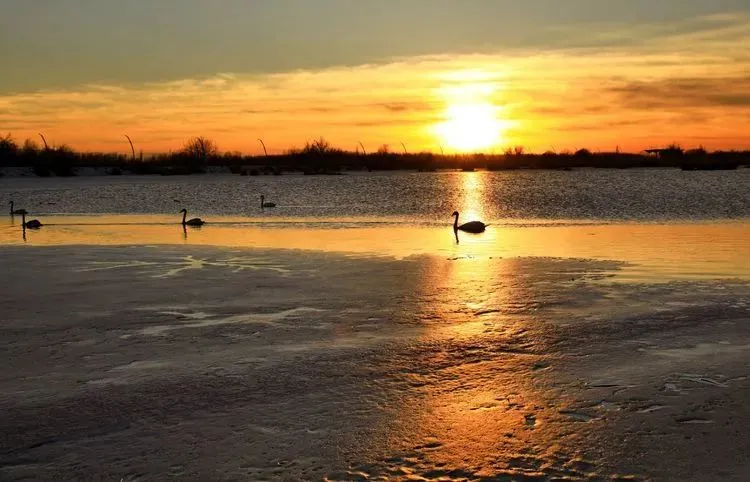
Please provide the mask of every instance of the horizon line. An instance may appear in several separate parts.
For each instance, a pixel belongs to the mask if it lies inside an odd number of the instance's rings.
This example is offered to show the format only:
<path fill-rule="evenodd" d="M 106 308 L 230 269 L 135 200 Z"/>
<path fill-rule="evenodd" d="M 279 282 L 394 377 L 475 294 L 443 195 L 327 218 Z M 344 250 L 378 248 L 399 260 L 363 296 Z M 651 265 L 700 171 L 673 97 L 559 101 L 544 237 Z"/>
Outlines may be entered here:
<path fill-rule="evenodd" d="M 399 150 L 390 150 L 392 144 L 380 143 L 377 148 L 388 147 L 387 153 L 376 150 L 360 153 L 361 142 L 357 142 L 354 150 L 350 150 L 330 144 L 327 153 L 347 154 L 367 157 L 382 155 L 389 155 L 408 156 L 429 154 L 441 157 L 476 156 L 538 155 L 573 155 L 585 151 L 592 155 L 599 154 L 619 154 L 623 155 L 648 154 L 654 154 L 662 151 L 677 150 L 687 153 L 694 151 L 703 151 L 708 154 L 725 152 L 738 153 L 750 153 L 750 147 L 726 149 L 707 149 L 703 144 L 699 144 L 695 147 L 685 147 L 679 143 L 674 142 L 664 147 L 646 147 L 636 151 L 628 150 L 621 150 L 618 145 L 614 150 L 590 149 L 583 147 L 572 149 L 567 148 L 559 150 L 552 148 L 542 151 L 531 151 L 521 144 L 503 146 L 489 151 L 463 151 L 445 152 L 442 147 L 432 150 L 417 150 L 409 152 L 403 152 Z M 229 150 L 223 151 L 217 147 L 217 153 L 214 157 L 229 155 L 248 157 L 277 157 L 303 154 L 304 149 L 319 140 L 328 141 L 322 136 L 315 139 L 305 141 L 305 147 L 289 147 L 283 150 L 268 153 L 253 151 Z M 70 144 L 64 143 L 48 147 L 38 146 L 32 137 L 25 138 L 23 143 L 30 142 L 39 150 L 57 150 L 63 148 L 69 149 L 78 154 L 109 155 L 120 155 L 127 156 L 127 152 L 98 150 L 77 149 Z M 184 151 L 185 145 L 180 148 L 163 151 L 144 152 L 141 148 L 139 152 L 143 158 L 170 155 L 177 155 Z M 0 141 L 12 141 L 20 151 L 24 147 L 9 133 L 5 136 L 0 136 Z M 215 143 L 212 139 L 202 136 L 193 136 L 185 140 L 185 144 L 194 139 L 203 138 Z M 521 149 L 521 152 L 509 153 L 517 149 Z M 392 145 L 402 145 L 400 141 Z"/>

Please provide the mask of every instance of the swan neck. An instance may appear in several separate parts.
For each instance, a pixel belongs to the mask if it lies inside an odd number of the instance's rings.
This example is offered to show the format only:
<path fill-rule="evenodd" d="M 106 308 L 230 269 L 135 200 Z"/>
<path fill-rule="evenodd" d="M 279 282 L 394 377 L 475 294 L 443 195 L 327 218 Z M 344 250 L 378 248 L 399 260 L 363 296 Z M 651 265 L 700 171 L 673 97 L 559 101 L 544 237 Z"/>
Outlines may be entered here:
<path fill-rule="evenodd" d="M 183 215 L 182 224 L 184 225 L 186 222 L 186 218 L 187 212 L 185 211 L 183 211 Z"/>
<path fill-rule="evenodd" d="M 457 229 L 458 225 L 459 214 L 457 213 L 455 214 L 454 215 L 454 229 Z"/>

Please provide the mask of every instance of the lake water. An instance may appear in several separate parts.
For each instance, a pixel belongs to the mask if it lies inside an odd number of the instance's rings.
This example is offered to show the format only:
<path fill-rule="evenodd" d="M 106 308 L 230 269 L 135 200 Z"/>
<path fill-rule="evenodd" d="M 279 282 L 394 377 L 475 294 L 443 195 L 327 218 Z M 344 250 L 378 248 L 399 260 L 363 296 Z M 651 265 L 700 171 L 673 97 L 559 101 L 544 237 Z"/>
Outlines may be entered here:
<path fill-rule="evenodd" d="M 0 179 L 0 200 L 13 201 L 37 215 L 54 214 L 174 214 L 183 207 L 204 218 L 213 215 L 242 217 L 257 221 L 271 220 L 379 222 L 398 223 L 443 223 L 452 221 L 450 213 L 460 210 L 463 218 L 476 218 L 495 223 L 556 222 L 570 220 L 591 222 L 750 219 L 750 170 L 703 172 L 685 172 L 678 170 L 645 170 L 608 170 L 415 173 L 411 172 L 351 173 L 340 176 L 311 176 L 295 175 L 248 177 L 221 175 L 170 177 L 8 178 Z M 260 211 L 261 193 L 279 207 Z"/>
<path fill-rule="evenodd" d="M 340 176 L 313 176 L 295 175 L 248 177 L 221 175 L 174 177 L 150 177 L 8 178 L 0 180 L 0 199 L 28 209 L 46 225 L 40 230 L 21 233 L 18 216 L 0 224 L 0 244 L 59 245 L 191 245 L 295 249 L 403 257 L 424 254 L 452 257 L 547 257 L 615 260 L 631 266 L 619 275 L 655 278 L 750 278 L 750 262 L 745 254 L 750 247 L 750 170 L 723 172 L 685 172 L 677 170 L 582 170 L 578 171 L 451 172 L 429 173 L 398 172 L 380 173 L 351 173 Z M 486 233 L 479 236 L 461 234 L 458 244 L 450 228 L 453 210 L 461 211 L 462 220 L 479 219 L 491 224 Z M 181 229 L 179 209 L 184 207 L 209 223 L 201 229 Z M 260 193 L 278 205 L 274 209 L 260 209 Z"/>

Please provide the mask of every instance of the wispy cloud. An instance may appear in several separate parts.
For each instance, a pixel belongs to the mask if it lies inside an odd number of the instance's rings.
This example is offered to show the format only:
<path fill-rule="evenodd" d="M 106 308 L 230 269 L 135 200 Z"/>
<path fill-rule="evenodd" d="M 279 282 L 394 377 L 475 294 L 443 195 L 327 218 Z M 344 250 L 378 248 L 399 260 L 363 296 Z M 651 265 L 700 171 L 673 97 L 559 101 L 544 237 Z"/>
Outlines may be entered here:
<path fill-rule="evenodd" d="M 679 110 L 685 108 L 694 108 L 698 107 L 707 108 L 750 109 L 750 70 L 746 76 L 719 78 L 671 78 L 654 81 L 627 81 L 616 87 L 612 88 L 612 92 L 621 96 L 624 105 L 644 109 L 656 109 L 663 108 Z"/>
<path fill-rule="evenodd" d="M 750 13 L 738 11 L 689 18 L 677 21 L 666 21 L 656 22 L 646 19 L 640 23 L 626 22 L 611 22 L 570 24 L 548 27 L 546 37 L 550 50 L 561 49 L 582 49 L 599 50 L 603 48 L 609 51 L 655 50 L 662 51 L 671 46 L 683 51 L 687 45 L 694 47 L 699 42 L 702 49 L 728 46 L 739 51 L 744 50 L 738 40 L 750 36 Z"/>

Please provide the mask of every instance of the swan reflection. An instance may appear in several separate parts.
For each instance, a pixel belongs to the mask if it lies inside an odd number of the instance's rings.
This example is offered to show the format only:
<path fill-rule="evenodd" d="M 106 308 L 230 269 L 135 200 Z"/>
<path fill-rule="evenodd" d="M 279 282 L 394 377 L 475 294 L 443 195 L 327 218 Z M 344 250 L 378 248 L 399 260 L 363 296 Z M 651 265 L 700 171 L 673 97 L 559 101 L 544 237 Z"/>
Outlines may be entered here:
<path fill-rule="evenodd" d="M 25 209 L 14 209 L 14 202 L 12 199 L 9 203 L 10 207 L 10 213 L 11 219 L 15 215 L 29 214 L 28 213 Z"/>

